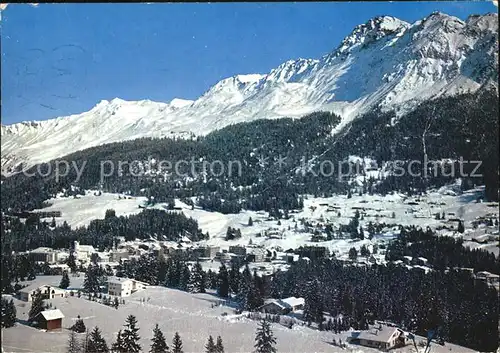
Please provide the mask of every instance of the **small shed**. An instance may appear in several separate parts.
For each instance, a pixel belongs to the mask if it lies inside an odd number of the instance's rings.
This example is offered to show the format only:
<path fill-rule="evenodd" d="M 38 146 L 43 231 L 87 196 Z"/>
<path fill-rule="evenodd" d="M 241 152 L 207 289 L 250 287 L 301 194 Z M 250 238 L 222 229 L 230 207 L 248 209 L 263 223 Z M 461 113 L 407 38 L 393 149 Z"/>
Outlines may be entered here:
<path fill-rule="evenodd" d="M 51 330 L 58 329 L 62 328 L 62 319 L 65 317 L 59 309 L 55 309 L 51 310 L 46 310 L 41 312 L 36 316 L 34 321 L 38 322 L 38 327 L 42 329 Z"/>

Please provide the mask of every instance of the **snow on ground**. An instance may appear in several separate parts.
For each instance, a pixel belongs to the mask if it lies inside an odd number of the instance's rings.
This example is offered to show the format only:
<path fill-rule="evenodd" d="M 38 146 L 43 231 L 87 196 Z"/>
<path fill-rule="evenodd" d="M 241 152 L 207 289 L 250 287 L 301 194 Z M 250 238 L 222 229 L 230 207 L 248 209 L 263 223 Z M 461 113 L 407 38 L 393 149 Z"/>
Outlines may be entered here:
<path fill-rule="evenodd" d="M 45 285 L 49 285 L 57 287 L 59 286 L 62 276 L 60 275 L 39 275 L 33 280 L 29 281 L 19 282 L 19 284 L 23 286 L 30 285 L 36 285 L 40 286 Z M 70 285 L 67 290 L 78 290 L 83 288 L 84 273 L 78 273 L 76 275 L 71 273 L 69 277 L 70 281 Z"/>
<path fill-rule="evenodd" d="M 344 257 L 352 246 L 359 250 L 364 245 L 369 247 L 377 243 L 386 242 L 398 235 L 397 227 L 388 228 L 370 240 L 355 241 L 350 239 L 334 239 L 329 241 L 311 242 L 312 230 L 306 231 L 300 223 L 300 219 L 304 219 L 313 224 L 330 222 L 336 230 L 340 224 L 348 224 L 358 209 L 363 216 L 359 223 L 366 232 L 368 222 L 400 225 L 414 225 L 422 228 L 444 226 L 457 228 L 457 223 L 448 219 L 459 218 L 464 219 L 467 232 L 471 230 L 471 222 L 478 217 L 487 215 L 494 219 L 498 219 L 498 203 L 477 202 L 484 192 L 484 187 L 479 187 L 458 195 L 455 184 L 437 190 L 433 190 L 422 196 L 408 196 L 397 193 L 384 196 L 367 194 L 360 196 L 354 193 L 350 199 L 343 195 L 337 195 L 326 198 L 315 198 L 308 195 L 304 201 L 304 208 L 296 213 L 290 213 L 290 220 L 269 220 L 267 213 L 244 210 L 238 214 L 225 214 L 194 208 L 176 200 L 176 207 L 187 216 L 196 220 L 203 232 L 209 232 L 210 239 L 199 243 L 201 245 L 220 246 L 227 249 L 230 245 L 246 245 L 251 244 L 263 246 L 267 249 L 294 249 L 304 245 L 325 246 L 338 257 Z M 95 191 L 87 191 L 85 196 L 76 199 L 70 198 L 58 197 L 49 201 L 52 205 L 43 211 L 62 210 L 62 217 L 56 218 L 57 223 L 67 222 L 73 227 L 89 224 L 92 219 L 103 218 L 107 209 L 115 209 L 117 216 L 136 214 L 143 210 L 139 207 L 147 198 L 141 197 L 122 198 L 124 195 L 104 193 L 100 196 L 95 196 Z M 228 227 L 239 228 L 242 234 L 241 238 L 229 241 L 224 240 Z M 497 242 L 486 244 L 466 242 L 467 246 L 484 248 L 498 254 Z M 435 213 L 446 213 L 446 220 L 435 220 Z M 159 203 L 150 208 L 167 210 L 166 205 Z M 446 231 L 443 235 L 458 236 L 454 231 Z M 254 225 L 248 227 L 248 221 L 251 216 Z"/>
<path fill-rule="evenodd" d="M 183 341 L 185 352 L 202 352 L 209 335 L 222 337 L 226 352 L 252 352 L 257 322 L 233 314 L 232 308 L 222 306 L 211 307 L 219 302 L 217 297 L 211 294 L 193 294 L 161 287 L 151 287 L 125 298 L 125 304 L 116 309 L 82 298 L 73 297 L 52 299 L 52 304 L 62 311 L 65 316 L 62 331 L 44 332 L 20 323 L 12 328 L 2 330 L 2 346 L 5 352 L 66 352 L 69 331 L 66 329 L 71 326 L 79 315 L 83 318 L 87 328 L 91 329 L 97 325 L 102 331 L 104 337 L 109 345 L 115 340 L 117 331 L 122 328 L 127 316 L 133 313 L 137 318 L 143 351 L 148 351 L 151 341 L 153 327 L 157 322 L 165 335 L 169 344 L 175 332 L 179 332 Z M 277 352 L 343 352 L 360 353 L 378 352 L 374 349 L 351 345 L 345 350 L 333 346 L 329 343 L 335 337 L 337 341 L 341 338 L 345 342 L 349 332 L 335 335 L 330 332 L 322 332 L 298 325 L 290 329 L 275 323 L 271 326 L 277 339 Z M 447 344 L 443 347 L 433 344 L 432 353 L 467 353 L 472 351 L 462 347 Z M 30 306 L 15 299 L 19 320 L 26 320 Z M 408 346 L 392 352 L 397 353 L 407 353 L 414 352 L 414 348 Z M 141 304 L 141 298 L 151 299 Z M 227 316 L 221 315 L 227 312 Z"/>
<path fill-rule="evenodd" d="M 55 211 L 62 211 L 62 217 L 55 217 L 56 224 L 60 225 L 65 221 L 73 228 L 88 225 L 93 219 L 103 219 L 107 209 L 114 209 L 117 216 L 122 216 L 136 214 L 143 210 L 138 207 L 147 199 L 144 197 L 133 197 L 110 193 L 103 193 L 99 196 L 95 196 L 96 190 L 88 190 L 84 196 L 79 194 L 77 198 L 69 197 L 63 197 L 59 195 L 55 198 L 47 200 L 52 206 L 39 210 L 44 212 Z"/>

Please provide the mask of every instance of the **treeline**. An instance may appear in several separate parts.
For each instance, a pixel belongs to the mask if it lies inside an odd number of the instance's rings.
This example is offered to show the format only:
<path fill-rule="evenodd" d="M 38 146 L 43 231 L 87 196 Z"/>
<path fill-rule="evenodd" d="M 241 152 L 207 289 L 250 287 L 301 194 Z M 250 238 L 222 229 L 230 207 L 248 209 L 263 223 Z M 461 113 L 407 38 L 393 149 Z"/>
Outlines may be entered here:
<path fill-rule="evenodd" d="M 426 232 L 419 228 L 413 227 L 400 227 L 400 236 L 388 245 L 386 253 L 386 260 L 390 261 L 403 260 L 403 256 L 420 257 L 425 257 L 433 268 L 440 270 L 457 267 L 468 268 L 472 268 L 476 271 L 488 271 L 494 273 L 500 273 L 500 265 L 497 257 L 492 253 L 486 250 L 480 249 L 473 249 L 463 246 L 463 240 L 445 236 L 438 236 L 429 229 Z"/>
<path fill-rule="evenodd" d="M 425 336 L 429 330 L 439 328 L 439 336 L 447 341 L 482 351 L 495 351 L 498 346 L 498 291 L 481 282 L 476 281 L 468 274 L 457 271 L 434 271 L 429 273 L 393 266 L 373 266 L 365 268 L 352 266 L 345 266 L 334 260 L 325 259 L 320 261 L 306 262 L 302 261 L 294 265 L 285 273 L 277 273 L 272 280 L 270 288 L 272 297 L 284 297 L 293 296 L 304 297 L 306 302 L 305 315 L 307 320 L 317 323 L 320 328 L 324 324 L 323 311 L 329 312 L 333 317 L 341 313 L 352 327 L 362 329 L 375 319 L 392 321 L 406 330 Z"/>
<path fill-rule="evenodd" d="M 39 247 L 49 247 L 55 249 L 70 249 L 75 240 L 87 245 L 92 245 L 100 251 L 114 248 L 118 243 L 117 237 L 124 237 L 126 241 L 137 239 L 149 239 L 177 241 L 185 235 L 193 241 L 207 239 L 208 235 L 202 233 L 196 220 L 186 217 L 182 212 L 172 212 L 154 209 L 144 209 L 138 214 L 126 216 L 116 216 L 112 210 L 106 213 L 106 218 L 92 220 L 88 226 L 84 226 L 73 229 L 64 222 L 61 226 L 55 226 L 34 216 L 23 222 L 16 217 L 3 218 L 1 231 L 2 241 L 2 254 L 8 254 L 14 251 L 18 252 L 25 251 Z"/>

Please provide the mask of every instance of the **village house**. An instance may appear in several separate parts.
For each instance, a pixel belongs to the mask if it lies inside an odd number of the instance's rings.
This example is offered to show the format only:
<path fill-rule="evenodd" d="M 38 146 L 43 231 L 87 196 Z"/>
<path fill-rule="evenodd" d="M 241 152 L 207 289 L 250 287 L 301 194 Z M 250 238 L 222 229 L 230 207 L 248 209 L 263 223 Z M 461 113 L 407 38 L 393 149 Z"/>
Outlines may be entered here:
<path fill-rule="evenodd" d="M 327 258 L 330 254 L 329 249 L 325 247 L 321 246 L 303 246 L 305 247 L 301 247 L 294 252 L 299 255 L 300 255 L 301 259 L 306 257 L 310 259 L 314 259 Z"/>
<path fill-rule="evenodd" d="M 114 262 L 120 262 L 121 260 L 128 259 L 129 257 L 129 251 L 126 249 L 121 249 L 117 250 L 110 252 L 109 259 L 109 261 Z"/>
<path fill-rule="evenodd" d="M 500 276 L 495 274 L 493 274 L 487 271 L 480 271 L 475 274 L 475 278 L 476 280 L 484 282 L 490 285 L 497 286 L 499 285 L 499 280 Z"/>
<path fill-rule="evenodd" d="M 234 254 L 244 256 L 247 254 L 247 250 L 246 248 L 242 246 L 237 245 L 235 246 L 229 246 L 229 252 Z"/>
<path fill-rule="evenodd" d="M 250 262 L 263 262 L 266 260 L 267 254 L 267 250 L 266 250 L 262 248 L 252 248 L 248 251 L 247 256 L 247 260 Z"/>
<path fill-rule="evenodd" d="M 53 265 L 49 265 L 49 267 L 51 270 L 53 275 L 62 275 L 62 273 L 66 271 L 69 272 L 70 272 L 70 267 L 66 264 L 51 264 Z"/>
<path fill-rule="evenodd" d="M 79 241 L 74 241 L 74 250 L 77 260 L 84 262 L 89 262 L 92 254 L 97 252 L 93 246 L 89 245 L 80 245 Z"/>
<path fill-rule="evenodd" d="M 216 246 L 206 246 L 204 247 L 200 247 L 193 250 L 196 254 L 197 259 L 198 258 L 207 258 L 211 259 L 215 258 L 217 254 L 220 250 L 220 247 Z"/>
<path fill-rule="evenodd" d="M 30 302 L 32 301 L 33 297 L 36 293 L 36 292 L 40 291 L 44 299 L 53 299 L 57 297 L 64 297 L 66 292 L 65 290 L 53 286 L 47 285 L 43 285 L 35 284 L 26 287 L 19 290 L 19 299 L 23 301 Z"/>
<path fill-rule="evenodd" d="M 40 329 L 44 329 L 48 331 L 62 328 L 62 320 L 64 317 L 63 313 L 58 309 L 54 309 L 52 310 L 46 310 L 39 313 L 34 319 L 37 325 Z"/>
<path fill-rule="evenodd" d="M 387 326 L 379 324 L 368 330 L 351 332 L 351 337 L 348 338 L 349 343 L 361 345 L 367 347 L 376 348 L 380 350 L 387 351 L 394 348 L 405 346 L 408 342 L 406 335 L 403 330 L 396 327 Z"/>
<path fill-rule="evenodd" d="M 128 296 L 137 291 L 145 289 L 147 287 L 147 283 L 128 278 L 115 277 L 111 276 L 113 277 L 108 277 L 108 294 L 110 295 L 124 297 Z"/>
<path fill-rule="evenodd" d="M 265 313 L 274 314 L 286 314 L 291 312 L 295 312 L 304 308 L 305 301 L 304 298 L 289 297 L 284 299 L 275 299 L 267 300 L 265 304 L 258 308 L 258 311 Z"/>
<path fill-rule="evenodd" d="M 45 263 L 53 264 L 57 262 L 57 254 L 55 250 L 50 248 L 44 247 L 40 247 L 33 250 L 29 251 L 28 255 L 30 259 L 34 261 L 34 262 Z"/>

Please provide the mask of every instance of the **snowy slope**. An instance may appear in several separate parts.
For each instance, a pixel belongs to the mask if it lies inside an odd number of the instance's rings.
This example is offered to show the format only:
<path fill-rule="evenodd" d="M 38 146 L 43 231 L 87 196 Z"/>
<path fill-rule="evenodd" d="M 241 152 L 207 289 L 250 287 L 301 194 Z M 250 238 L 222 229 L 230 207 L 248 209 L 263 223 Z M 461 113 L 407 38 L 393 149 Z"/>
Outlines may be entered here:
<path fill-rule="evenodd" d="M 408 111 L 421 101 L 441 96 L 475 91 L 485 85 L 498 87 L 498 14 L 471 16 L 465 21 L 440 13 L 434 13 L 426 18 L 411 24 L 389 16 L 377 17 L 355 28 L 334 51 L 318 59 L 300 59 L 287 61 L 266 74 L 239 75 L 221 80 L 195 101 L 176 99 L 168 103 L 146 101 L 125 101 L 118 99 L 103 101 L 86 113 L 39 122 L 25 122 L 1 127 L 2 146 L 2 171 L 7 172 L 21 162 L 31 164 L 51 160 L 79 150 L 102 144 L 141 137 L 180 136 L 202 135 L 230 124 L 263 118 L 298 117 L 316 110 L 329 110 L 341 115 L 343 119 L 339 129 L 371 108 L 379 106 L 383 109 L 395 109 L 401 113 Z"/>
<path fill-rule="evenodd" d="M 149 286 L 146 290 L 137 292 L 126 298 L 125 303 L 117 309 L 80 297 L 57 298 L 48 301 L 64 313 L 63 328 L 69 328 L 80 315 L 89 329 L 98 326 L 109 346 L 115 341 L 118 330 L 122 329 L 128 315 L 135 315 L 138 321 L 141 351 L 148 352 L 150 347 L 153 327 L 157 323 L 164 334 L 169 347 L 176 331 L 180 334 L 185 352 L 203 352 L 208 336 L 222 336 L 225 352 L 251 352 L 254 348 L 254 339 L 258 324 L 256 321 L 234 314 L 231 307 L 219 305 L 219 298 L 209 293 L 201 294 L 193 294 L 163 287 Z M 300 353 L 328 352 L 335 353 L 345 352 L 356 353 L 376 353 L 381 351 L 376 349 L 349 344 L 345 350 L 330 344 L 333 338 L 346 342 L 350 332 L 346 331 L 339 334 L 333 334 L 329 331 L 320 331 L 296 324 L 291 330 L 279 323 L 272 323 L 272 329 L 276 339 L 277 352 Z M 68 329 L 45 332 L 19 323 L 10 329 L 2 329 L 2 346 L 5 352 L 67 352 Z M 433 343 L 431 353 L 473 353 L 474 350 L 447 343 L 444 347 Z M 14 297 L 18 320 L 26 320 L 29 307 Z M 59 283 L 61 276 L 42 276 L 45 283 Z M 412 345 L 390 351 L 396 353 L 406 353 L 415 352 Z M 425 338 L 417 336 L 417 342 L 425 341 Z M 78 339 L 83 339 L 84 334 L 79 334 Z M 144 304 L 141 299 L 147 300 Z"/>

